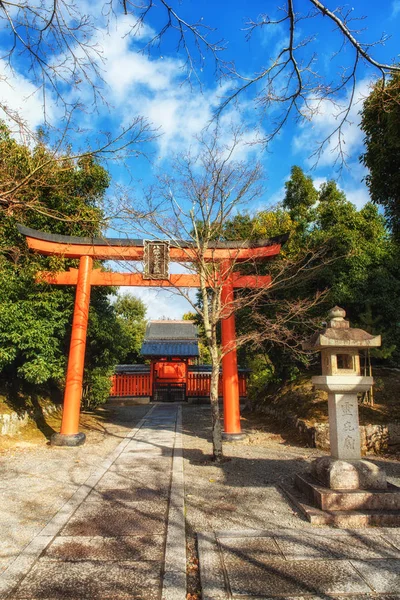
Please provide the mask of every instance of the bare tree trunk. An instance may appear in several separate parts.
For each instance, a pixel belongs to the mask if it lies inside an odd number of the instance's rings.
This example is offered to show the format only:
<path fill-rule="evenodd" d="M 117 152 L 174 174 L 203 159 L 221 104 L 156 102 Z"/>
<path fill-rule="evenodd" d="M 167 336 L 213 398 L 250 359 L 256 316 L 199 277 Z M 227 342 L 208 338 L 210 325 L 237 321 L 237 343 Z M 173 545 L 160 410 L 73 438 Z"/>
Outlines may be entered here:
<path fill-rule="evenodd" d="M 220 418 L 220 414 L 218 394 L 219 376 L 219 363 L 217 353 L 212 352 L 212 369 L 210 387 L 210 398 L 212 422 L 212 435 L 213 455 L 214 461 L 219 462 L 223 458 L 222 439 L 222 432 Z"/>

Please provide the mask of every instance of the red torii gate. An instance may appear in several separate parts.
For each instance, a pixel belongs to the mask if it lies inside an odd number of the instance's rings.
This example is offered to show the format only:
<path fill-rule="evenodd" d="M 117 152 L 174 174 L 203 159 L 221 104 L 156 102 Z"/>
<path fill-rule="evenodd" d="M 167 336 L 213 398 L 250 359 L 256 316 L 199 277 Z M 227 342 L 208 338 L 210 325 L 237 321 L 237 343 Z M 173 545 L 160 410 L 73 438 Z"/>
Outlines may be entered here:
<path fill-rule="evenodd" d="M 52 444 L 73 446 L 83 444 L 86 436 L 79 432 L 79 422 L 86 341 L 91 286 L 139 286 L 200 288 L 200 277 L 194 274 L 173 274 L 157 277 L 153 274 L 105 272 L 100 269 L 93 269 L 93 260 L 125 260 L 142 261 L 145 253 L 145 241 L 136 239 L 89 238 L 57 235 L 42 232 L 18 225 L 19 232 L 24 235 L 30 249 L 44 255 L 55 255 L 79 260 L 79 268 L 63 272 L 39 272 L 36 279 L 52 284 L 65 285 L 76 285 L 76 293 L 62 417 L 61 432 L 52 436 Z M 221 274 L 222 280 L 221 299 L 223 306 L 233 302 L 234 289 L 243 287 L 256 288 L 267 286 L 271 283 L 271 276 L 248 276 L 232 272 L 232 266 L 238 262 L 270 258 L 278 254 L 288 236 L 280 236 L 257 242 L 211 242 L 202 256 L 205 261 L 221 263 Z M 235 318 L 233 313 L 221 320 L 222 347 L 228 349 L 222 360 L 224 423 L 224 439 L 229 440 L 241 438 L 238 371 L 235 344 Z M 196 262 L 198 251 L 191 242 L 168 243 L 170 262 Z M 161 246 L 164 242 L 150 242 Z"/>

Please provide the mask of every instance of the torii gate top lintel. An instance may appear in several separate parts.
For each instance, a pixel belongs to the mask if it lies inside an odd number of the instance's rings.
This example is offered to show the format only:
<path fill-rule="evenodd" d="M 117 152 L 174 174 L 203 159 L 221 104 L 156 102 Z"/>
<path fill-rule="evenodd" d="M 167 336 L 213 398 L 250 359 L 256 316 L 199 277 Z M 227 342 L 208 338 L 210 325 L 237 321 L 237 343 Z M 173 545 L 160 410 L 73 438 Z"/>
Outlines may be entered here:
<path fill-rule="evenodd" d="M 41 254 L 62 256 L 66 258 L 79 258 L 83 256 L 89 256 L 96 259 L 111 260 L 143 260 L 145 242 L 143 239 L 83 237 L 68 236 L 52 234 L 35 230 L 21 225 L 17 225 L 18 231 L 25 236 L 29 248 Z M 285 234 L 273 238 L 256 241 L 242 241 L 210 242 L 204 254 L 205 260 L 216 261 L 228 260 L 241 261 L 266 258 L 279 254 L 281 246 L 287 241 L 289 235 Z M 195 243 L 183 240 L 169 241 L 170 251 L 170 260 L 180 262 L 190 262 L 196 257 L 197 251 Z"/>

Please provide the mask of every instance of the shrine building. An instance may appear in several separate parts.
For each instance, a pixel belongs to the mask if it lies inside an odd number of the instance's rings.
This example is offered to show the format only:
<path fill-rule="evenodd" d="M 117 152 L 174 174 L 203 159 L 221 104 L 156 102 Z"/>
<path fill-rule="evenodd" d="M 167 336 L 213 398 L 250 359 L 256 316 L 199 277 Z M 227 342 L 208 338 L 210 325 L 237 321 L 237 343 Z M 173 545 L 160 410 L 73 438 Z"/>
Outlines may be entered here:
<path fill-rule="evenodd" d="M 141 350 L 141 355 L 150 360 L 150 364 L 118 365 L 115 370 L 110 399 L 124 399 L 135 400 L 139 402 L 151 401 L 160 402 L 198 402 L 209 398 L 211 375 L 211 366 L 199 364 L 199 349 L 197 328 L 192 321 L 184 320 L 153 320 L 148 323 L 143 344 Z M 247 370 L 239 369 L 239 397 L 246 397 L 246 380 Z M 222 396 L 222 379 L 220 375 L 219 391 Z"/>

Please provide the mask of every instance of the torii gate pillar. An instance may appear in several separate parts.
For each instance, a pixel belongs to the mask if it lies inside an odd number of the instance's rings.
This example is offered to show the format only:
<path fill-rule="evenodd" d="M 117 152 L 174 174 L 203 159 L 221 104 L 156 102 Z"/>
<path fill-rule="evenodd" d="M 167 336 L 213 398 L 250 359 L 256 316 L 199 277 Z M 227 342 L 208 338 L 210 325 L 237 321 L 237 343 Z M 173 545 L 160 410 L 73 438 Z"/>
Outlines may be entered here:
<path fill-rule="evenodd" d="M 61 429 L 59 433 L 53 434 L 51 440 L 52 445 L 65 446 L 77 446 L 83 444 L 86 437 L 84 433 L 79 432 L 79 422 L 86 343 L 90 298 L 93 259 L 88 256 L 82 256 L 80 260 L 73 318 L 71 338 L 65 389 Z"/>
<path fill-rule="evenodd" d="M 235 317 L 231 308 L 229 315 L 221 320 L 221 333 L 222 349 L 224 353 L 222 360 L 222 377 L 223 399 L 224 428 L 223 437 L 224 441 L 234 441 L 246 437 L 241 431 L 240 418 L 240 408 L 239 385 L 237 358 L 237 353 L 235 345 L 236 340 L 235 323 Z M 227 307 L 227 311 L 234 301 L 234 293 L 232 272 L 227 277 L 221 289 L 221 305 Z"/>

